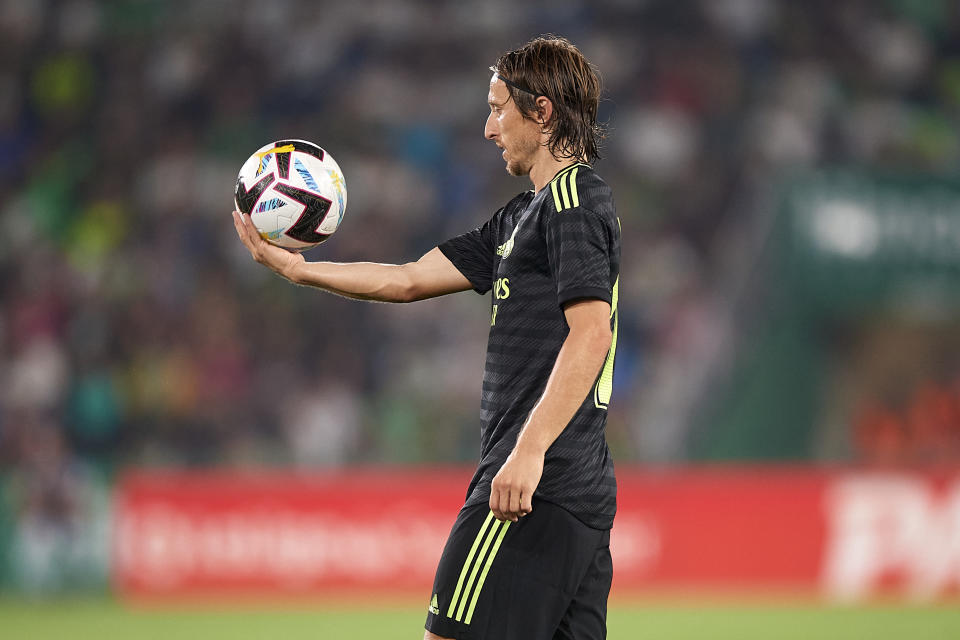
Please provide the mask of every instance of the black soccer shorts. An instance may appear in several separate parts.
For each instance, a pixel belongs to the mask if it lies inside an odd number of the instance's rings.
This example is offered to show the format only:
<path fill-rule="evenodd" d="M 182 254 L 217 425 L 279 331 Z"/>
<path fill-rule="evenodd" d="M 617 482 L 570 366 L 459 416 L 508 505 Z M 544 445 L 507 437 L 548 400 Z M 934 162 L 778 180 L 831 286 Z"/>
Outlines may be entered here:
<path fill-rule="evenodd" d="M 590 528 L 564 509 L 548 502 L 534 501 L 532 512 L 515 523 L 497 521 L 485 504 L 462 509 L 451 531 L 438 566 L 425 628 L 438 636 L 460 640 L 598 640 L 605 639 L 607 601 L 612 578 L 612 564 L 609 548 L 609 531 Z"/>

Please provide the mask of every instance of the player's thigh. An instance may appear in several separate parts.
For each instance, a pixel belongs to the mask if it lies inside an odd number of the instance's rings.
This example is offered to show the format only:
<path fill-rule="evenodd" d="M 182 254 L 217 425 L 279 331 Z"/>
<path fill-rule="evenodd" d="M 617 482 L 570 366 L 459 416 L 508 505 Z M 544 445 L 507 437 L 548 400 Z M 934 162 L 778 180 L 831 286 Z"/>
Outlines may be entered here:
<path fill-rule="evenodd" d="M 609 532 L 606 532 L 595 552 L 588 568 L 555 633 L 553 640 L 604 640 L 606 636 L 607 602 L 612 581 L 612 561 L 609 548 Z"/>
<path fill-rule="evenodd" d="M 505 561 L 513 555 L 516 563 L 510 589 L 506 591 L 510 600 L 509 615 L 502 618 L 496 615 L 490 626 L 500 632 L 492 637 L 541 638 L 551 640 L 572 613 L 576 614 L 574 622 L 575 628 L 590 628 L 598 625 L 580 624 L 586 621 L 579 611 L 578 595 L 584 596 L 584 582 L 593 583 L 591 576 L 598 549 L 609 546 L 609 531 L 600 531 L 588 527 L 562 508 L 544 502 L 541 506 L 541 515 L 547 515 L 529 531 L 519 531 L 507 550 Z M 601 583 L 588 589 L 594 594 L 589 600 L 594 601 L 602 594 L 604 609 L 600 627 L 605 629 L 605 613 L 606 597 L 609 587 L 604 591 Z M 593 635 L 583 637 L 592 640 Z"/>
<path fill-rule="evenodd" d="M 549 503 L 538 502 L 532 513 L 516 523 L 499 523 L 486 508 L 461 511 L 440 561 L 426 626 L 427 630 L 439 636 L 460 639 L 551 640 L 588 569 L 599 539 L 605 532 L 590 529 L 565 510 Z"/>
<path fill-rule="evenodd" d="M 485 504 L 463 508 L 458 515 L 446 543 L 437 569 L 425 626 L 426 631 L 442 638 L 461 638 L 469 632 L 479 594 L 484 590 L 490 570 L 483 567 L 492 566 L 500 544 L 511 524 L 498 522 Z"/>

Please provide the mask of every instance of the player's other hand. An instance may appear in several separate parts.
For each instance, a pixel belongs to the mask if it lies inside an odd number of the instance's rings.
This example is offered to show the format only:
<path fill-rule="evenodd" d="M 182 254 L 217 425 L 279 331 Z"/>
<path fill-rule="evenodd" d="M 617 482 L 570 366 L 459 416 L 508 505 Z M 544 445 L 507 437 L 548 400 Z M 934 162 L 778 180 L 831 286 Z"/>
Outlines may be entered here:
<path fill-rule="evenodd" d="M 233 211 L 234 224 L 240 239 L 256 261 L 268 267 L 280 275 L 290 280 L 294 280 L 295 268 L 306 261 L 301 254 L 289 251 L 271 244 L 262 238 L 250 218 L 249 214 L 243 214 L 237 211 Z"/>
<path fill-rule="evenodd" d="M 532 511 L 532 498 L 542 476 L 544 457 L 543 453 L 514 449 L 492 481 L 489 505 L 495 517 L 501 521 L 509 520 L 515 522 Z"/>

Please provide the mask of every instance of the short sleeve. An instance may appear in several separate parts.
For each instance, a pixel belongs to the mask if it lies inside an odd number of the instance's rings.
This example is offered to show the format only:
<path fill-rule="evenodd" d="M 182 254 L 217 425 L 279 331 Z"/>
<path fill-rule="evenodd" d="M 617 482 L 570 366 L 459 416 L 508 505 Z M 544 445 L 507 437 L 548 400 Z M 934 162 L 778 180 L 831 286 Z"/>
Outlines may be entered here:
<path fill-rule="evenodd" d="M 560 307 L 574 299 L 593 298 L 611 302 L 611 254 L 613 243 L 613 231 L 608 221 L 598 214 L 584 207 L 574 207 L 558 212 L 551 212 L 546 218 L 545 238 L 550 269 L 557 284 L 557 296 Z"/>
<path fill-rule="evenodd" d="M 480 294 L 485 294 L 491 289 L 494 269 L 496 229 L 504 209 L 500 209 L 492 218 L 476 229 L 452 238 L 440 244 L 438 248 L 465 277 L 469 280 L 475 291 Z"/>

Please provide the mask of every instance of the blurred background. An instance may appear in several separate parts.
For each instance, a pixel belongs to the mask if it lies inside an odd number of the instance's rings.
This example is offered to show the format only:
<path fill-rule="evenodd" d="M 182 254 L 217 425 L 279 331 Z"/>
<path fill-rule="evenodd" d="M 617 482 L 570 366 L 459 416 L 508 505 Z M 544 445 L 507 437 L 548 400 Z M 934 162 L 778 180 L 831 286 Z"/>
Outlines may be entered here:
<path fill-rule="evenodd" d="M 374 468 L 425 474 L 438 467 L 470 470 L 479 450 L 478 410 L 489 300 L 471 293 L 405 306 L 355 303 L 288 284 L 251 261 L 235 235 L 229 215 L 236 173 L 249 154 L 274 139 L 311 139 L 334 155 L 346 175 L 350 206 L 337 236 L 306 255 L 313 260 L 401 262 L 415 259 L 448 237 L 476 227 L 529 182 L 507 177 L 499 152 L 483 138 L 489 68 L 499 55 L 542 33 L 564 34 L 602 71 L 606 92 L 599 112 L 611 131 L 596 168 L 613 189 L 624 232 L 619 337 L 607 437 L 625 485 L 672 478 L 682 484 L 712 468 L 747 474 L 754 487 L 787 473 L 826 496 L 835 475 L 869 482 L 870 496 L 915 490 L 903 531 L 936 529 L 945 555 L 925 561 L 939 578 L 911 578 L 904 565 L 877 570 L 878 585 L 905 580 L 909 597 L 932 602 L 960 587 L 960 484 L 952 481 L 960 455 L 960 6 L 956 0 L 631 0 L 525 2 L 313 1 L 0 0 L 0 448 L 0 582 L 7 593 L 44 597 L 116 589 L 114 511 L 125 474 L 210 472 L 335 473 L 343 481 Z M 799 587 L 819 593 L 864 595 L 831 573 L 823 559 Z"/>

